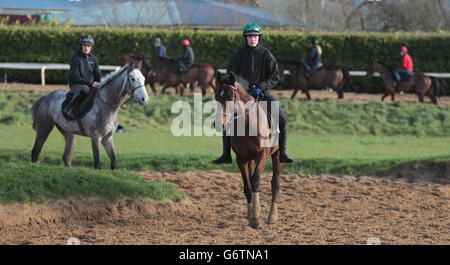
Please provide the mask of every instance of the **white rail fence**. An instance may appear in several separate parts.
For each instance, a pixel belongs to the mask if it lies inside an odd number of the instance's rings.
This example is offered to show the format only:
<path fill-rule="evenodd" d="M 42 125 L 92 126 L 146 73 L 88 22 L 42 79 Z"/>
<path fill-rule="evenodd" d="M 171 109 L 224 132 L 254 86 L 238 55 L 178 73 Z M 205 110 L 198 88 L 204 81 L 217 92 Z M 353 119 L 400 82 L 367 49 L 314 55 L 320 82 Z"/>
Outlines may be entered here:
<path fill-rule="evenodd" d="M 69 64 L 39 63 L 14 63 L 0 63 L 0 69 L 11 69 L 34 70 L 41 70 L 41 84 L 45 86 L 45 70 L 70 70 Z M 424 73 L 424 74 L 440 78 L 450 78 L 450 73 Z M 100 70 L 107 70 L 114 71 L 120 68 L 119 66 L 107 65 L 100 65 Z M 350 76 L 366 76 L 366 71 L 349 71 Z M 225 73 L 227 69 L 219 69 L 220 73 Z M 376 72 L 374 76 L 380 76 Z M 7 79 L 5 75 L 5 83 Z M 289 73 L 287 70 L 285 73 Z"/>
<path fill-rule="evenodd" d="M 41 72 L 41 83 L 44 87 L 45 83 L 45 71 L 48 70 L 69 70 L 70 68 L 69 64 L 61 64 L 47 63 L 49 64 L 43 63 L 0 63 L 0 68 L 5 69 L 11 69 L 34 70 L 40 70 Z M 107 70 L 114 71 L 120 68 L 119 66 L 105 65 L 100 65 L 100 70 Z M 5 76 L 5 80 L 6 82 L 6 78 Z"/>

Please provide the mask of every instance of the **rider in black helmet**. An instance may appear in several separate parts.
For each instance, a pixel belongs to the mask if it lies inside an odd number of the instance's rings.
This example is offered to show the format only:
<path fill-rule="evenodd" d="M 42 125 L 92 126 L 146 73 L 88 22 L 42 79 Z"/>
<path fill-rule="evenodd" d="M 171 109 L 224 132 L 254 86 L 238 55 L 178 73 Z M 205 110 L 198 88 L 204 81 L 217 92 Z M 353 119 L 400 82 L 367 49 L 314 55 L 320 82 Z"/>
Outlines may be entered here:
<path fill-rule="evenodd" d="M 260 45 L 262 34 L 262 29 L 257 23 L 249 23 L 244 27 L 243 34 L 245 42 L 245 46 L 238 51 L 230 60 L 227 72 L 232 73 L 244 79 L 248 82 L 248 87 L 247 92 L 262 101 L 267 101 L 268 111 L 270 116 L 270 102 L 277 100 L 271 95 L 270 91 L 279 81 L 279 72 L 276 59 L 268 49 Z M 279 121 L 280 133 L 279 138 L 280 158 L 280 162 L 285 163 L 289 163 L 294 162 L 294 159 L 290 158 L 286 152 L 287 146 L 287 117 L 280 105 L 279 110 Z M 224 131 L 223 142 L 223 153 L 221 157 L 212 162 L 216 164 L 231 163 L 231 151 L 230 136 L 226 136 Z"/>
<path fill-rule="evenodd" d="M 318 39 L 316 37 L 312 37 L 308 42 L 309 42 L 311 46 L 311 50 L 309 55 L 305 62 L 304 63 L 304 76 L 309 77 L 322 65 L 321 60 L 322 49 L 319 45 Z"/>
<path fill-rule="evenodd" d="M 70 61 L 69 82 L 71 92 L 73 95 L 69 103 L 65 107 L 63 111 L 70 117 L 73 109 L 74 103 L 78 102 L 85 95 L 89 93 L 91 88 L 97 88 L 102 77 L 97 59 L 92 53 L 95 42 L 91 35 L 85 35 L 79 39 L 79 49 L 73 56 Z"/>

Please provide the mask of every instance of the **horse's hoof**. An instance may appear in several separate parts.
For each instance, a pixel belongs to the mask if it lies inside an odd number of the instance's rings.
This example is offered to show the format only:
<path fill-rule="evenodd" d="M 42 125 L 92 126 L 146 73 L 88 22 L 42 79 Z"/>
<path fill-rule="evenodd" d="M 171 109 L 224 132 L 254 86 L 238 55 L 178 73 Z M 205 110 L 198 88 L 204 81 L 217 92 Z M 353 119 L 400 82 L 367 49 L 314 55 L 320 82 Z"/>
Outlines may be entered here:
<path fill-rule="evenodd" d="M 259 229 L 261 226 L 261 221 L 258 219 L 252 218 L 252 220 L 250 222 L 250 226 L 254 229 Z"/>
<path fill-rule="evenodd" d="M 278 218 L 276 217 L 269 217 L 268 220 L 267 224 L 268 222 L 268 224 L 272 224 L 276 223 Z"/>

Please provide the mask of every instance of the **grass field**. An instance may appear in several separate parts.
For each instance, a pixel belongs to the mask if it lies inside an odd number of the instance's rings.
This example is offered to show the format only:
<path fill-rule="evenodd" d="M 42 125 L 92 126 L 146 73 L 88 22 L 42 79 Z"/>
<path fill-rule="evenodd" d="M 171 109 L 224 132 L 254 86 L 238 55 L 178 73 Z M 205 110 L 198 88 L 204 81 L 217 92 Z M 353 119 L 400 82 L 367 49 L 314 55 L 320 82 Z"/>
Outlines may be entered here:
<path fill-rule="evenodd" d="M 145 197 L 160 201 L 164 199 L 181 199 L 185 196 L 176 190 L 172 184 L 146 181 L 136 174 L 125 170 L 119 170 L 111 172 L 94 170 L 80 167 L 72 169 L 68 169 L 62 166 L 45 166 L 37 164 L 25 163 L 18 164 L 10 163 L 1 166 L 0 175 L 0 203 L 22 202 L 27 203 L 39 203 L 77 196 L 84 197 L 92 197 L 99 196 L 111 201 L 117 200 L 120 196 L 135 197 Z"/>
<path fill-rule="evenodd" d="M 284 165 L 284 172 L 308 174 L 326 173 L 349 174 L 376 174 L 408 162 L 445 161 L 450 160 L 450 106 L 439 106 L 419 104 L 369 102 L 365 103 L 344 103 L 336 101 L 310 102 L 281 100 L 282 104 L 289 117 L 289 127 L 288 150 L 290 155 L 296 159 L 296 163 Z M 17 200 L 32 201 L 68 196 L 73 188 L 73 178 L 83 176 L 94 181 L 84 195 L 99 193 L 110 199 L 113 193 L 121 194 L 130 187 L 136 187 L 144 183 L 144 188 L 151 183 L 137 182 L 136 176 L 128 171 L 109 172 L 92 170 L 93 160 L 89 138 L 78 136 L 73 156 L 73 165 L 78 168 L 70 170 L 62 168 L 61 158 L 64 146 L 64 139 L 55 128 L 44 147 L 39 160 L 49 166 L 30 165 L 30 154 L 34 141 L 35 133 L 31 127 L 31 116 L 29 112 L 33 100 L 42 94 L 31 92 L 6 92 L 0 99 L 0 181 L 9 181 L 0 186 L 9 187 L 0 191 L 0 202 Z M 221 138 L 204 136 L 178 137 L 173 136 L 170 130 L 171 121 L 177 114 L 171 113 L 170 109 L 173 102 L 184 98 L 173 96 L 153 98 L 149 105 L 144 107 L 136 106 L 130 111 L 120 111 L 119 116 L 120 123 L 126 126 L 128 132 L 115 134 L 116 150 L 120 169 L 138 170 L 172 170 L 181 171 L 219 168 L 234 171 L 238 170 L 236 164 L 216 166 L 210 162 L 221 154 Z M 60 187 L 57 192 L 37 191 L 37 195 L 32 191 L 17 190 L 17 194 L 8 192 L 8 188 L 20 186 L 32 176 L 36 176 L 30 184 L 37 187 L 45 187 L 48 181 L 57 181 L 56 187 Z M 109 160 L 102 149 L 103 168 L 109 168 Z M 118 178 L 128 179 L 131 183 L 114 184 Z M 166 197 L 179 196 L 168 188 Z M 109 183 L 104 189 L 97 189 L 103 185 L 101 181 Z M 271 170 L 270 161 L 265 171 Z M 194 99 L 187 98 L 191 105 Z M 139 190 L 132 194 L 141 194 Z M 207 113 L 203 117 L 211 115 Z"/>
<path fill-rule="evenodd" d="M 304 102 L 283 100 L 281 102 L 289 116 L 289 152 L 298 162 L 285 166 L 285 171 L 296 173 L 374 173 L 389 169 L 403 163 L 414 161 L 445 161 L 450 159 L 450 107 L 419 104 L 411 104 L 399 103 L 389 104 L 377 102 L 360 103 L 320 102 Z M 230 170 L 237 170 L 235 165 L 216 166 L 210 162 L 221 153 L 221 137 L 174 137 L 170 130 L 171 120 L 177 115 L 170 112 L 171 103 L 182 98 L 172 96 L 152 99 L 151 104 L 145 107 L 135 106 L 130 112 L 120 111 L 119 121 L 127 127 L 127 132 L 115 135 L 116 148 L 119 161 L 119 167 L 136 170 L 178 170 L 224 168 Z M 16 162 L 29 161 L 35 134 L 31 127 L 29 109 L 33 101 L 39 94 L 9 92 L 5 100 L 0 101 L 0 130 L 2 134 L 0 141 L 0 162 Z M 65 143 L 59 132 L 55 129 L 50 136 L 41 155 L 41 161 L 53 165 L 61 165 L 61 157 Z M 77 137 L 73 160 L 75 166 L 92 166 L 92 157 L 90 141 L 87 137 Z M 103 167 L 108 168 L 109 160 L 102 150 Z M 193 102 L 193 98 L 188 98 L 189 103 Z"/>

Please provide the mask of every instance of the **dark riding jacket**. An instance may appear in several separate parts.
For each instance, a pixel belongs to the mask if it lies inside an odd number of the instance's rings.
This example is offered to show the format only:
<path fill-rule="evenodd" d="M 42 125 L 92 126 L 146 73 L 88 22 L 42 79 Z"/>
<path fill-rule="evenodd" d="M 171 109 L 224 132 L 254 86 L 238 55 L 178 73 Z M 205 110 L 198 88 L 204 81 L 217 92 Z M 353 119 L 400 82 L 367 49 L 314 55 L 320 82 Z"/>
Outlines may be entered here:
<path fill-rule="evenodd" d="M 247 80 L 250 88 L 254 85 L 262 90 L 265 94 L 269 95 L 272 88 L 279 83 L 279 69 L 275 58 L 271 52 L 266 48 L 260 45 L 253 47 L 246 45 L 238 51 L 230 60 L 227 72 L 231 72 Z"/>
<path fill-rule="evenodd" d="M 70 88 L 74 85 L 86 85 L 90 87 L 94 81 L 100 82 L 102 76 L 100 71 L 98 62 L 96 57 L 92 53 L 88 54 L 84 54 L 80 49 L 78 52 L 74 54 L 70 61 L 69 82 Z"/>
<path fill-rule="evenodd" d="M 312 69 L 316 68 L 321 62 L 321 56 L 318 50 L 317 46 L 314 45 L 311 50 L 309 55 L 305 62 L 308 66 Z"/>
<path fill-rule="evenodd" d="M 248 81 L 250 89 L 253 85 L 262 90 L 262 97 L 259 98 L 260 101 L 266 101 L 270 102 L 276 100 L 270 92 L 273 87 L 279 83 L 279 69 L 275 58 L 271 52 L 266 48 L 258 44 L 256 47 L 251 47 L 246 45 L 242 48 L 231 58 L 227 71 L 228 73 L 232 73 Z M 286 128 L 287 117 L 280 105 L 279 112 L 279 121 L 281 126 Z M 268 104 L 268 113 L 270 117 L 270 104 Z"/>
<path fill-rule="evenodd" d="M 166 57 L 167 56 L 166 51 L 166 50 L 165 46 L 161 45 L 160 46 L 156 48 L 156 51 L 155 56 L 164 57 Z"/>
<path fill-rule="evenodd" d="M 184 49 L 183 61 L 187 67 L 188 67 L 194 63 L 194 53 L 192 47 L 189 46 L 185 46 Z"/>
<path fill-rule="evenodd" d="M 194 62 L 194 53 L 191 47 L 189 46 L 185 46 L 184 49 L 184 53 L 183 57 L 176 59 L 176 64 L 178 67 L 180 71 L 188 71 L 190 67 Z"/>

